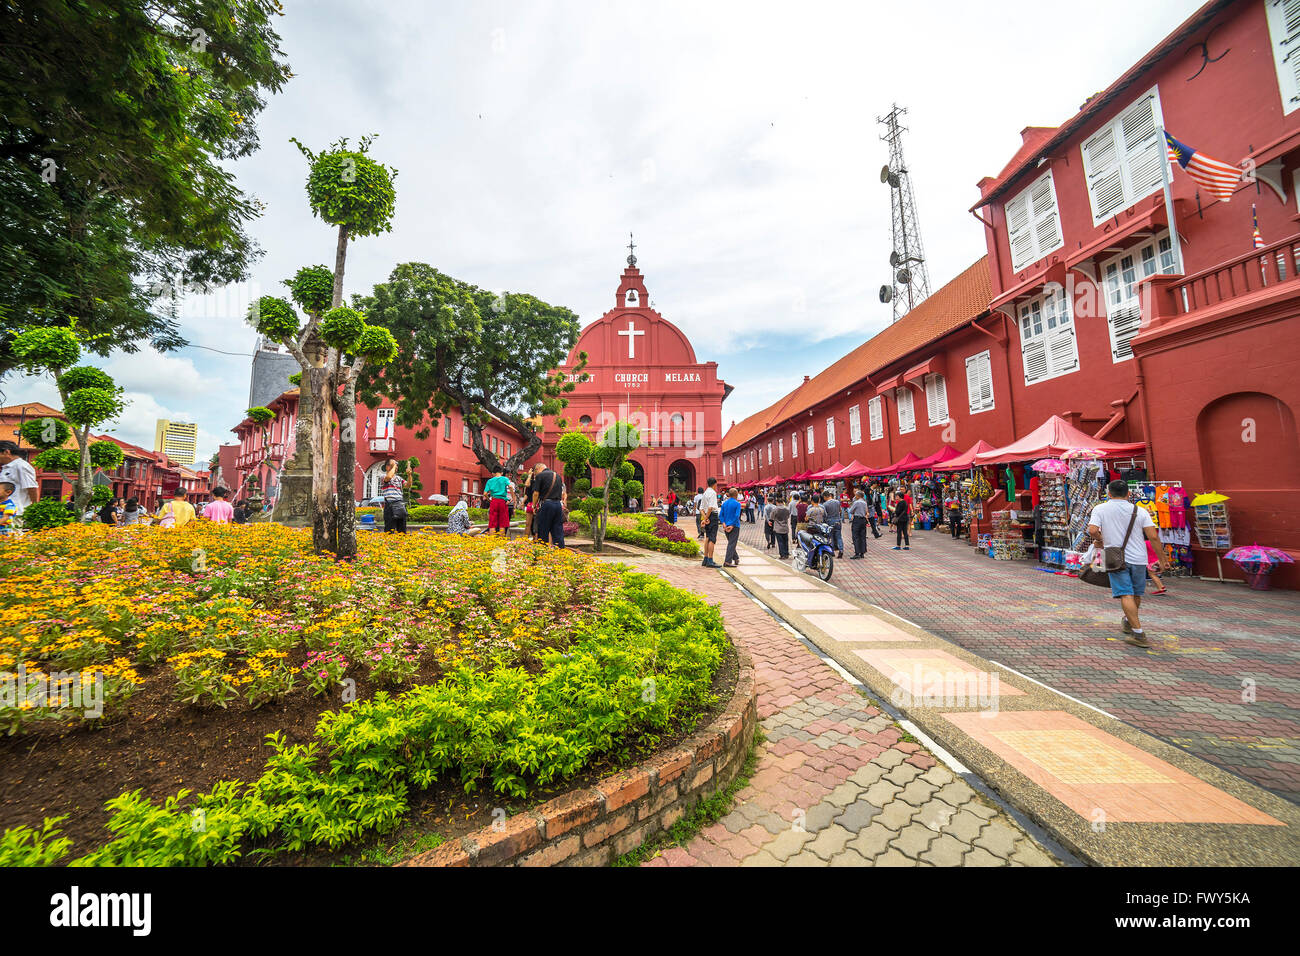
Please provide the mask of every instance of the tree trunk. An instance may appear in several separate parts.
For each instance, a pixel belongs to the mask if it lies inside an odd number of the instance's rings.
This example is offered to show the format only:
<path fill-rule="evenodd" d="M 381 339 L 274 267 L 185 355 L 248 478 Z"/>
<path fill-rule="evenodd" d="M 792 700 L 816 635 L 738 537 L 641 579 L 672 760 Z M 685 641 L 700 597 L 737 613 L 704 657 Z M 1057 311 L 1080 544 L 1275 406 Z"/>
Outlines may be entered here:
<path fill-rule="evenodd" d="M 350 559 L 356 556 L 357 550 L 355 515 L 355 475 L 356 469 L 355 376 L 350 376 L 341 397 L 335 400 L 335 409 L 340 425 L 340 437 L 337 468 L 336 555 L 339 559 Z"/>
<path fill-rule="evenodd" d="M 339 230 L 336 249 L 336 258 L 334 272 L 334 279 L 332 299 L 332 308 L 337 308 L 343 304 L 343 283 L 348 241 L 348 227 L 340 225 Z"/>
<path fill-rule="evenodd" d="M 91 501 L 94 489 L 89 450 L 89 439 L 90 425 L 80 429 L 73 429 L 79 448 L 79 468 L 73 491 L 75 505 L 78 515 L 83 514 Z"/>
<path fill-rule="evenodd" d="M 335 549 L 335 531 L 333 491 L 332 412 L 329 390 L 331 378 L 327 361 L 326 367 L 313 367 L 310 372 L 312 400 L 311 404 L 312 466 L 312 502 L 313 548 L 317 554 Z"/>

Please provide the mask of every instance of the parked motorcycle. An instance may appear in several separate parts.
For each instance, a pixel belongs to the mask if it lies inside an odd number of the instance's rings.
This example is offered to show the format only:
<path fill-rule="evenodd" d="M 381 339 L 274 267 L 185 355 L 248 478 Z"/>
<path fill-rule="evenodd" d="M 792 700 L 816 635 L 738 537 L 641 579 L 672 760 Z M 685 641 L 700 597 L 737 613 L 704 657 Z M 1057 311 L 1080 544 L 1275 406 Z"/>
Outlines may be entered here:
<path fill-rule="evenodd" d="M 792 561 L 795 571 L 815 573 L 822 581 L 829 581 L 833 572 L 834 552 L 830 527 L 825 524 L 809 524 L 806 530 L 800 530 L 797 535 L 799 547 L 795 551 Z"/>

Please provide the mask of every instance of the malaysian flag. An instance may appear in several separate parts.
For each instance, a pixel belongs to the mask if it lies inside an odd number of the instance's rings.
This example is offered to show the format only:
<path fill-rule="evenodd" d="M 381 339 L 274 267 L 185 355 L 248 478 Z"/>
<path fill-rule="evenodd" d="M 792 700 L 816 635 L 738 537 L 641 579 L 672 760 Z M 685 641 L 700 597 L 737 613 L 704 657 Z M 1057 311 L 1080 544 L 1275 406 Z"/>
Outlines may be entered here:
<path fill-rule="evenodd" d="M 1253 237 L 1253 247 L 1259 249 L 1265 247 L 1265 242 L 1261 234 L 1258 224 L 1256 208 L 1252 203 Z"/>
<path fill-rule="evenodd" d="M 1236 184 L 1241 181 L 1242 169 L 1209 157 L 1176 139 L 1166 131 L 1165 136 L 1168 157 L 1171 162 L 1175 162 L 1186 171 L 1198 185 L 1217 198 L 1225 202 L 1229 201 Z"/>

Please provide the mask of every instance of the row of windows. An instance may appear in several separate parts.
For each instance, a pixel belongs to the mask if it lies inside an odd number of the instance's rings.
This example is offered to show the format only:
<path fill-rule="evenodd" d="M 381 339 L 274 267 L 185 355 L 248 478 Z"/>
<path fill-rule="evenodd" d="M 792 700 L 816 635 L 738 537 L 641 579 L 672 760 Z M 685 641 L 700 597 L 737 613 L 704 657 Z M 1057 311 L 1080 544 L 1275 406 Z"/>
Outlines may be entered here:
<path fill-rule="evenodd" d="M 389 408 L 381 408 L 376 411 L 376 438 L 381 439 L 396 436 L 395 409 Z M 509 458 L 511 454 L 512 444 L 495 436 L 488 436 L 491 453 L 495 456 Z M 452 422 L 450 416 L 443 416 L 443 440 L 451 441 L 452 436 Z M 471 432 L 468 425 L 462 424 L 462 443 L 464 447 L 471 447 L 472 443 Z"/>

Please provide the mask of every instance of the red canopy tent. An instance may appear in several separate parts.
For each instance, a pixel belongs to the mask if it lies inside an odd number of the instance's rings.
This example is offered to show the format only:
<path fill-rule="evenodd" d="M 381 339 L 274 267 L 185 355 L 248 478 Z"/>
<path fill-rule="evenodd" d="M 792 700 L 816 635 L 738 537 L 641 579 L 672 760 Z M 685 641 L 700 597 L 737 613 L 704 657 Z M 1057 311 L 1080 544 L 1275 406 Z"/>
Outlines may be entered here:
<path fill-rule="evenodd" d="M 838 479 L 845 479 L 862 477 L 868 474 L 870 470 L 855 458 L 851 463 L 843 468 L 834 476 Z"/>
<path fill-rule="evenodd" d="M 758 483 L 762 487 L 773 487 L 783 483 L 788 480 L 779 476 L 775 476 Z"/>
<path fill-rule="evenodd" d="M 922 460 L 914 453 L 910 452 L 897 462 L 883 468 L 868 470 L 867 474 L 874 477 L 883 476 L 894 474 L 901 470 L 906 470 L 916 467 L 916 463 Z"/>
<path fill-rule="evenodd" d="M 1054 415 L 1027 436 L 1006 446 L 986 451 L 975 456 L 974 464 L 978 466 L 1034 460 L 1046 457 L 1057 457 L 1072 449 L 1089 449 L 1097 451 L 1104 458 L 1142 454 L 1146 448 L 1146 442 L 1128 443 L 1118 443 L 1096 438 L 1076 428 L 1060 417 Z"/>
<path fill-rule="evenodd" d="M 819 471 L 815 471 L 808 474 L 808 478 L 816 480 L 827 479 L 835 477 L 844 468 L 837 460 L 833 465 Z"/>
<path fill-rule="evenodd" d="M 993 446 L 983 440 L 979 440 L 967 451 L 956 457 L 934 466 L 935 471 L 949 471 L 964 470 L 973 466 L 976 455 L 993 450 Z"/>
<path fill-rule="evenodd" d="M 961 452 L 949 445 L 945 445 L 940 450 L 929 456 L 913 463 L 911 467 L 917 469 L 932 468 L 944 462 L 951 460 L 960 456 Z"/>

